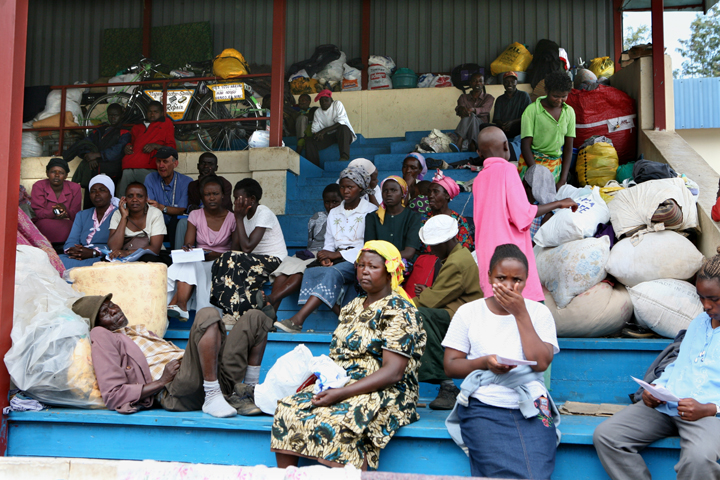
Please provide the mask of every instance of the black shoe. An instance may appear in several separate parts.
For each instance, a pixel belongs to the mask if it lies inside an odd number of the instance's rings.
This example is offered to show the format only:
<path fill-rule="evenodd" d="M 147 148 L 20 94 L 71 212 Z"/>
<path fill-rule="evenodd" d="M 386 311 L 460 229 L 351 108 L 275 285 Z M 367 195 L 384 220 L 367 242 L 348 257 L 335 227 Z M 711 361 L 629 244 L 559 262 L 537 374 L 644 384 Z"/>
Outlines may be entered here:
<path fill-rule="evenodd" d="M 260 415 L 263 413 L 259 407 L 254 403 L 254 385 L 249 385 L 242 383 L 237 383 L 234 388 L 234 392 L 231 396 L 232 402 L 228 398 L 228 403 L 234 408 L 236 409 L 238 414 L 244 416 L 253 416 Z"/>
<path fill-rule="evenodd" d="M 435 410 L 452 410 L 455 405 L 457 396 L 460 392 L 459 388 L 453 384 L 451 385 L 443 385 L 440 386 L 439 393 L 435 400 L 429 404 L 429 408 Z"/>

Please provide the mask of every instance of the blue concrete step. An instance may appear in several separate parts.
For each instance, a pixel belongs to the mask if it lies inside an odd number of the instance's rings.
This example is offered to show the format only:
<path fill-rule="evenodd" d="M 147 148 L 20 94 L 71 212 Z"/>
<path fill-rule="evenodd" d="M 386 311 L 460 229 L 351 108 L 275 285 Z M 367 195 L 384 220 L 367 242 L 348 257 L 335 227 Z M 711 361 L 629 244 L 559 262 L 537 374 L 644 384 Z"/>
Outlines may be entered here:
<path fill-rule="evenodd" d="M 7 455 L 169 461 L 231 465 L 275 465 L 275 458 L 270 449 L 271 416 L 218 419 L 199 412 L 168 412 L 158 409 L 125 415 L 105 410 L 88 410 L 53 408 L 42 412 L 12 412 L 8 417 L 9 429 Z M 416 474 L 469 476 L 469 460 L 449 437 L 444 422 L 448 412 L 438 412 L 419 407 L 420 421 L 401 428 L 380 455 L 380 471 Z M 592 431 L 604 418 L 563 416 L 561 424 L 562 442 L 558 449 L 553 480 L 594 480 L 607 478 L 592 446 Z M 654 443 L 642 453 L 654 478 L 663 480 L 675 478 L 673 466 L 678 460 L 679 438 L 668 438 Z M 301 459 L 301 465 L 309 464 L 307 460 Z"/>
<path fill-rule="evenodd" d="M 405 141 L 419 143 L 422 138 L 430 135 L 431 131 L 410 131 L 405 133 Z M 442 130 L 440 131 L 446 134 L 453 132 L 455 130 Z"/>
<path fill-rule="evenodd" d="M 400 172 L 402 168 L 402 163 L 406 156 L 405 154 L 399 153 L 387 153 L 385 154 L 379 154 L 375 156 L 374 163 L 379 170 L 391 170 L 396 172 Z M 478 157 L 477 154 L 466 152 L 457 152 L 453 153 L 442 153 L 422 154 L 427 158 L 431 158 L 439 160 L 443 160 L 448 163 L 451 163 Z"/>
<path fill-rule="evenodd" d="M 414 151 L 416 146 L 419 142 L 407 141 L 399 141 L 397 142 L 393 142 L 390 146 L 390 153 L 407 154 Z"/>

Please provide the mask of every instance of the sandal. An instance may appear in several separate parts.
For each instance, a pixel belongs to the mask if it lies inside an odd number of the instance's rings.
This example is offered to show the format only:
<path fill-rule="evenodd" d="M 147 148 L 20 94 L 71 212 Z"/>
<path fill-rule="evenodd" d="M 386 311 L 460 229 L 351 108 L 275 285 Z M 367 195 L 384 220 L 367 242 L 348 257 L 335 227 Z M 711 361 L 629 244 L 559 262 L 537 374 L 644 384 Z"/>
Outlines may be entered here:
<path fill-rule="evenodd" d="M 268 301 L 266 296 L 262 290 L 258 290 L 256 294 L 256 301 L 257 309 L 261 310 L 262 312 L 272 320 L 275 321 L 277 318 L 276 312 L 274 308 Z"/>

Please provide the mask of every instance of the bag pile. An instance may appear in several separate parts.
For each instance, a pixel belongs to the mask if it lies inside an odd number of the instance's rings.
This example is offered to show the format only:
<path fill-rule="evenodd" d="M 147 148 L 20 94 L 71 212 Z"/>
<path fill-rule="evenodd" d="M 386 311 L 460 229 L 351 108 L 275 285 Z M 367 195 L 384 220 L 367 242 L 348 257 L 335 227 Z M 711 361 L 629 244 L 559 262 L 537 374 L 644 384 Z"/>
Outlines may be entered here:
<path fill-rule="evenodd" d="M 530 65 L 533 59 L 533 55 L 521 43 L 515 42 L 508 46 L 491 64 L 491 74 L 494 75 L 510 71 L 520 71 L 525 72 Z"/>
<path fill-rule="evenodd" d="M 391 77 L 396 68 L 395 62 L 390 57 L 371 55 L 368 61 L 368 89 L 372 90 L 391 89 L 393 88 Z"/>

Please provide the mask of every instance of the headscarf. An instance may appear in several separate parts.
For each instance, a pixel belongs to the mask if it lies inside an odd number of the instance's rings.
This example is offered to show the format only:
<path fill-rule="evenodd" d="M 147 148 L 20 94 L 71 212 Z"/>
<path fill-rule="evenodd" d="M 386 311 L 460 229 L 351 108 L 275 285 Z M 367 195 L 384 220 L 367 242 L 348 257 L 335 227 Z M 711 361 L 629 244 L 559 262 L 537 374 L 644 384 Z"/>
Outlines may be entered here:
<path fill-rule="evenodd" d="M 326 89 L 325 89 L 318 93 L 313 101 L 317 102 L 323 97 L 333 98 L 332 97 L 332 93 L 330 90 Z"/>
<path fill-rule="evenodd" d="M 111 203 L 114 207 L 118 207 L 119 203 L 119 199 L 114 195 L 115 191 L 115 187 L 114 183 L 110 177 L 104 174 L 98 174 L 91 179 L 88 186 L 88 193 L 95 184 L 102 184 L 107 188 L 110 193 L 111 197 Z"/>
<path fill-rule="evenodd" d="M 441 170 L 437 168 L 437 171 L 433 178 L 432 182 L 440 185 L 445 189 L 449 196 L 451 200 L 457 196 L 460 192 L 459 187 L 455 181 L 451 178 L 444 176 Z"/>
<path fill-rule="evenodd" d="M 68 163 L 62 158 L 54 157 L 56 158 L 51 158 L 46 167 L 46 172 L 48 172 L 51 168 L 56 167 L 60 167 L 64 169 L 66 173 L 69 173 L 70 169 Z"/>
<path fill-rule="evenodd" d="M 404 279 L 403 274 L 405 267 L 400 253 L 394 245 L 388 242 L 379 240 L 373 240 L 365 243 L 358 256 L 358 260 L 364 251 L 371 251 L 376 253 L 385 259 L 385 265 L 387 270 L 391 275 L 391 283 L 392 291 L 399 294 L 408 301 L 411 301 L 404 289 L 400 286 Z"/>
<path fill-rule="evenodd" d="M 340 173 L 339 180 L 341 180 L 344 178 L 348 178 L 362 189 L 361 196 L 373 193 L 372 191 L 368 189 L 370 181 L 370 174 L 367 173 L 364 168 L 351 166 L 349 166 Z"/>
<path fill-rule="evenodd" d="M 422 181 L 424 177 L 424 175 L 428 173 L 426 172 L 428 171 L 426 162 L 424 156 L 418 153 L 414 152 L 410 153 L 405 157 L 407 158 L 411 157 L 417 159 L 419 162 L 421 167 L 421 171 L 417 178 L 418 181 Z"/>
<path fill-rule="evenodd" d="M 381 182 L 381 191 L 383 184 L 389 180 L 394 181 L 398 183 L 401 189 L 403 197 L 402 201 L 402 205 L 405 206 L 405 198 L 408 192 L 408 188 L 407 184 L 403 178 L 396 175 L 391 175 Z M 380 206 L 376 212 L 381 224 L 384 224 L 384 219 L 386 211 L 386 208 L 383 201 Z"/>
<path fill-rule="evenodd" d="M 348 166 L 353 167 L 359 167 L 364 169 L 368 174 L 368 175 L 372 175 L 377 169 L 373 162 L 367 159 L 362 158 L 358 158 L 351 161 Z"/>
<path fill-rule="evenodd" d="M 556 191 L 556 187 L 553 173 L 547 168 L 542 165 L 534 164 L 528 168 L 523 179 L 531 188 L 532 194 L 535 199 L 541 206 L 555 201 Z"/>

